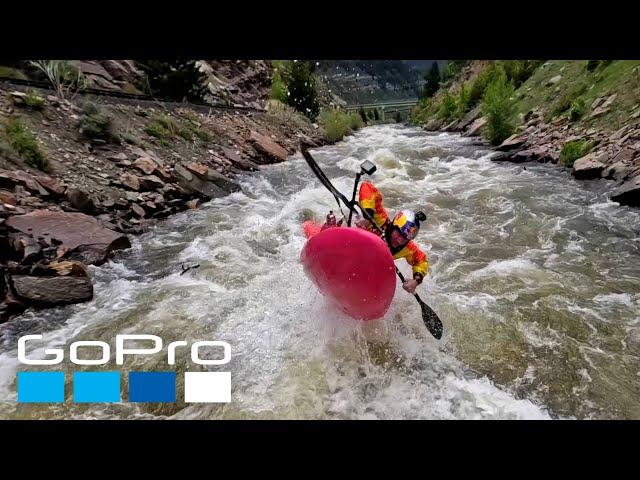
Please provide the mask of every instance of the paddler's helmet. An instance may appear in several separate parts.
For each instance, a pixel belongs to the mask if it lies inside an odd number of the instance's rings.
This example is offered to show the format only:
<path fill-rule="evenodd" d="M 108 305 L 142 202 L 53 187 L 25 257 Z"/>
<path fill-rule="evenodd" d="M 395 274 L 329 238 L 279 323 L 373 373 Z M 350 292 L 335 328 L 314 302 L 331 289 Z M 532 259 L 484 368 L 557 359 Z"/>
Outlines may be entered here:
<path fill-rule="evenodd" d="M 418 233 L 420 226 L 420 222 L 426 220 L 426 215 L 422 212 L 414 212 L 411 210 L 401 210 L 394 216 L 392 223 L 393 227 L 397 228 L 407 240 L 413 240 Z"/>

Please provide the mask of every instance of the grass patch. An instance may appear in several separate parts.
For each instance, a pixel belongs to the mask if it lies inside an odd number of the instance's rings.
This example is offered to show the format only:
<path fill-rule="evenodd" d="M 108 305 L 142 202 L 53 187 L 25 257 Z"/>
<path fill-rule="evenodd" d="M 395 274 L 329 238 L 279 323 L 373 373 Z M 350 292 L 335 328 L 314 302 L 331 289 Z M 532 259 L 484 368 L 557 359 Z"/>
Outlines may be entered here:
<path fill-rule="evenodd" d="M 177 136 L 180 130 L 178 123 L 171 117 L 167 115 L 156 115 L 145 129 L 145 132 L 150 135 L 159 139 L 169 140 Z"/>
<path fill-rule="evenodd" d="M 362 120 L 359 114 L 355 112 L 350 114 L 337 109 L 332 109 L 328 110 L 324 110 L 320 113 L 319 118 L 320 123 L 323 125 L 325 132 L 325 138 L 329 141 L 335 142 L 341 140 L 345 136 L 362 127 Z"/>
<path fill-rule="evenodd" d="M 34 134 L 30 132 L 22 121 L 16 117 L 8 120 L 5 126 L 5 132 L 9 144 L 16 153 L 29 165 L 43 171 L 48 171 L 50 167 L 48 160 L 45 155 L 40 149 Z"/>
<path fill-rule="evenodd" d="M 574 121 L 579 121 L 589 127 L 600 128 L 606 131 L 615 131 L 627 120 L 634 107 L 640 100 L 640 60 L 603 61 L 550 61 L 535 71 L 529 79 L 525 81 L 518 90 L 520 97 L 517 102 L 517 112 L 525 113 L 536 107 L 542 107 L 545 119 L 550 119 L 560 114 L 566 114 Z M 613 94 L 618 94 L 610 111 L 595 118 L 589 118 L 590 107 L 596 98 L 609 96 Z M 549 80 L 558 75 L 562 77 L 555 85 L 548 85 Z"/>
<path fill-rule="evenodd" d="M 584 140 L 574 140 L 564 144 L 560 154 L 559 161 L 564 166 L 571 168 L 576 160 L 588 154 L 593 149 L 593 144 Z"/>
<path fill-rule="evenodd" d="M 292 107 L 275 99 L 269 99 L 266 106 L 267 110 L 266 119 L 280 125 L 294 126 L 295 127 L 301 129 L 309 128 L 311 125 L 311 121 Z"/>
<path fill-rule="evenodd" d="M 21 70 L 11 67 L 0 65 L 0 77 L 17 79 L 24 80 L 30 80 Z"/>
<path fill-rule="evenodd" d="M 121 133 L 121 138 L 127 143 L 137 146 L 143 146 L 143 144 L 141 140 L 133 134 L 127 132 L 122 134 Z"/>
<path fill-rule="evenodd" d="M 45 99 L 37 94 L 34 90 L 30 89 L 26 91 L 25 102 L 26 106 L 33 110 L 40 111 L 44 108 Z"/>
<path fill-rule="evenodd" d="M 182 124 L 174 117 L 167 115 L 156 115 L 145 129 L 146 133 L 165 142 L 160 142 L 161 145 L 166 146 L 170 144 L 170 140 L 175 139 L 179 137 L 187 141 L 193 141 L 195 137 L 204 142 L 208 142 L 210 138 L 209 134 L 205 131 L 193 125 L 186 126 Z"/>

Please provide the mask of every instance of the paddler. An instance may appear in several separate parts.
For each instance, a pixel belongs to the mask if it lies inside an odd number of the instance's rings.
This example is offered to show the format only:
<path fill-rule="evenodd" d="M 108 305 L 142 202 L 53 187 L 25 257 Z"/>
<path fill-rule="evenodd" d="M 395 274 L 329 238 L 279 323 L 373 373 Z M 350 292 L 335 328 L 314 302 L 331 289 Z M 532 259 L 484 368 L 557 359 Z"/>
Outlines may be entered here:
<path fill-rule="evenodd" d="M 359 196 L 359 204 L 369 215 L 383 232 L 385 239 L 395 260 L 403 258 L 412 266 L 413 278 L 404 280 L 403 287 L 408 292 L 413 294 L 426 275 L 429 267 L 427 256 L 413 240 L 416 236 L 419 230 L 421 222 L 426 220 L 426 215 L 422 212 L 414 212 L 410 210 L 400 210 L 391 221 L 383 205 L 382 193 L 370 182 L 363 182 L 360 187 Z M 369 220 L 362 218 L 356 221 L 356 226 L 378 233 Z"/>

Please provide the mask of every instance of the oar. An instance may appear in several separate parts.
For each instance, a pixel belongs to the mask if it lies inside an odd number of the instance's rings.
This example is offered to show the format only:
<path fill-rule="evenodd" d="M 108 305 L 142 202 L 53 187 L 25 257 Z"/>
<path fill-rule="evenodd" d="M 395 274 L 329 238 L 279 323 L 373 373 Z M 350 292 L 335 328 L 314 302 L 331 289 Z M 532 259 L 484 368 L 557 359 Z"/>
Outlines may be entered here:
<path fill-rule="evenodd" d="M 429 331 L 436 339 L 440 339 L 442 337 L 443 329 L 443 324 L 433 309 L 420 299 L 417 293 L 413 293 L 414 296 L 421 307 L 423 322 Z M 396 272 L 403 284 L 405 280 L 401 272 L 400 272 L 396 266 Z"/>
<path fill-rule="evenodd" d="M 303 156 L 311 169 L 321 182 L 332 194 L 340 207 L 340 200 L 353 212 L 355 212 L 355 205 L 350 202 L 347 198 L 334 187 L 308 151 L 308 146 L 302 141 L 300 145 Z M 421 308 L 423 322 L 431 334 L 437 339 L 442 338 L 443 328 L 442 323 L 435 312 L 425 303 L 420 298 L 415 292 L 414 296 L 418 302 Z M 383 233 L 365 209 L 360 208 L 362 214 L 382 235 Z M 401 281 L 405 283 L 405 278 L 396 266 L 396 272 Z"/>

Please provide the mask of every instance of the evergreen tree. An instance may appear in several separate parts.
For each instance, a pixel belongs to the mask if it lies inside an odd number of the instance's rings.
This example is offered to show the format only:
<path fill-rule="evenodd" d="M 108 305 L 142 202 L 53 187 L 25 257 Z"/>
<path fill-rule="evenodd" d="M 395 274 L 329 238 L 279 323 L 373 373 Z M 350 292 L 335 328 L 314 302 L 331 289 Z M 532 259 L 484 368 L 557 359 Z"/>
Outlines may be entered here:
<path fill-rule="evenodd" d="M 422 98 L 429 98 L 433 96 L 438 90 L 441 78 L 439 68 L 437 62 L 433 62 L 431 67 L 429 71 L 425 76 L 425 84 L 423 85 Z"/>
<path fill-rule="evenodd" d="M 138 62 L 139 65 L 146 74 L 146 89 L 148 94 L 160 97 L 164 97 L 181 101 L 202 101 L 207 91 L 207 75 L 198 69 L 195 60 L 171 60 L 167 61 L 149 60 Z"/>

